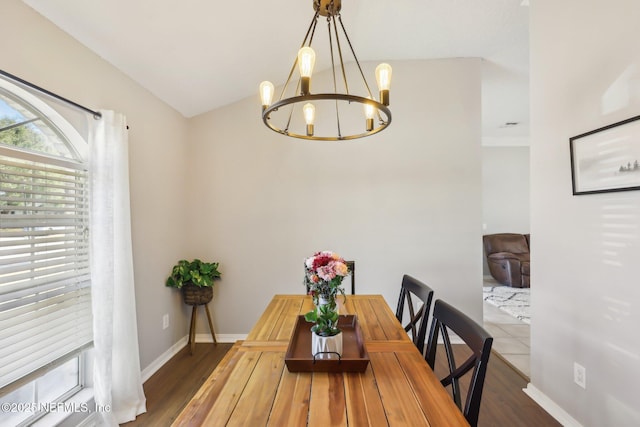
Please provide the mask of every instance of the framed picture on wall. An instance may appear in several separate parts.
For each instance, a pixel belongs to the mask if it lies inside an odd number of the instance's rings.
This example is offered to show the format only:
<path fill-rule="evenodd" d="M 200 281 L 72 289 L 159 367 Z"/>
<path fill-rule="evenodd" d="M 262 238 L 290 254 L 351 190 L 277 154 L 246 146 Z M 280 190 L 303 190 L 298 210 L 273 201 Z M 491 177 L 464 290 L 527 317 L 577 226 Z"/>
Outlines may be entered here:
<path fill-rule="evenodd" d="M 640 190 L 640 115 L 570 138 L 571 170 L 573 195 L 579 195 L 619 191 Z"/>

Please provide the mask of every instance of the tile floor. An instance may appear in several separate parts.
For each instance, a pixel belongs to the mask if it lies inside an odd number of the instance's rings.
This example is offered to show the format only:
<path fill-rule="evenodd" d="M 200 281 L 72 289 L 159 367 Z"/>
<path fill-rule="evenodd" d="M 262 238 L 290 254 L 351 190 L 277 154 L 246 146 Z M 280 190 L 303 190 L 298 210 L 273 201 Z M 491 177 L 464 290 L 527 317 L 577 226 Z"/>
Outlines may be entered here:
<path fill-rule="evenodd" d="M 510 363 L 524 375 L 528 378 L 530 377 L 530 326 L 516 318 L 511 316 L 493 305 L 483 302 L 484 313 L 483 317 L 485 329 L 493 335 L 494 339 L 492 348 L 502 356 L 506 361 Z M 484 278 L 484 286 L 495 286 L 497 282 L 490 278 Z"/>

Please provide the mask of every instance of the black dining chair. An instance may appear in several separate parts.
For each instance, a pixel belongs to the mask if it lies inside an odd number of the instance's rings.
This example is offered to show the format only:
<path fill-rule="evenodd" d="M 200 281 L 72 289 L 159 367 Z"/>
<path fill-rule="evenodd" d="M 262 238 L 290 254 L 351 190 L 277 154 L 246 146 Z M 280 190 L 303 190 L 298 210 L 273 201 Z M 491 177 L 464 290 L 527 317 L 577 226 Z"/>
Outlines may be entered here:
<path fill-rule="evenodd" d="M 471 426 L 477 426 L 483 387 L 493 340 L 492 336 L 477 323 L 456 308 L 441 300 L 436 300 L 434 305 L 433 318 L 427 344 L 426 359 L 431 368 L 435 368 L 436 353 L 438 346 L 438 336 L 441 332 L 445 352 L 447 357 L 449 374 L 440 380 L 445 387 L 451 386 L 452 395 L 455 402 Z M 448 330 L 450 330 L 460 338 L 472 353 L 463 363 L 456 364 Z M 462 405 L 459 379 L 472 370 L 472 372 L 466 397 L 464 407 Z"/>
<path fill-rule="evenodd" d="M 351 280 L 351 294 L 355 296 L 355 261 L 345 261 L 346 264 L 350 272 Z"/>
<path fill-rule="evenodd" d="M 404 275 L 402 281 L 401 288 L 396 313 L 396 317 L 402 325 L 404 318 L 404 311 L 406 306 L 409 312 L 408 321 L 403 327 L 407 333 L 409 333 L 412 340 L 420 352 L 424 354 L 424 345 L 426 336 L 428 319 L 434 292 L 429 286 L 409 275 Z"/>

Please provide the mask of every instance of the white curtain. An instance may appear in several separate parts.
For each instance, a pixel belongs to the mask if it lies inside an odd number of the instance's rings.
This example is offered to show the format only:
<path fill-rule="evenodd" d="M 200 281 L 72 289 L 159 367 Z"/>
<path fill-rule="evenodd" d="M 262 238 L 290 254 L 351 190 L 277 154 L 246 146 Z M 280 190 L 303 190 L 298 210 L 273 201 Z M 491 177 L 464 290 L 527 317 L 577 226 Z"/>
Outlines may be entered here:
<path fill-rule="evenodd" d="M 89 154 L 91 185 L 91 220 L 90 225 L 91 247 L 92 301 L 94 329 L 94 388 L 96 404 L 103 408 L 109 406 L 112 410 L 99 412 L 101 425 L 112 426 L 132 420 L 138 415 L 146 411 L 146 401 L 143 390 L 140 369 L 134 286 L 130 217 L 128 143 L 125 116 L 111 111 L 101 111 L 102 119 L 93 121 L 89 139 Z"/>

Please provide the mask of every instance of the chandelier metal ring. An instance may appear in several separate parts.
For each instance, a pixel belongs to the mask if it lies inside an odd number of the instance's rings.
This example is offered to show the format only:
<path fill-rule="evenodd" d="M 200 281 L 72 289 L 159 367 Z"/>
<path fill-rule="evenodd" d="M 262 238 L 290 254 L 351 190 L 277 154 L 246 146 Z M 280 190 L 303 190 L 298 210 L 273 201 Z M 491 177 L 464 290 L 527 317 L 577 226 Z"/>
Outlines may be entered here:
<path fill-rule="evenodd" d="M 336 141 L 357 139 L 375 134 L 385 129 L 391 122 L 392 117 L 390 109 L 383 104 L 372 99 L 350 94 L 330 93 L 314 94 L 296 96 L 283 99 L 274 103 L 264 110 L 262 114 L 263 121 L 265 125 L 277 133 L 291 137 L 309 140 Z M 287 129 L 281 129 L 270 122 L 270 114 L 285 106 L 290 105 L 316 101 L 325 100 L 345 101 L 349 103 L 355 102 L 355 103 L 371 105 L 378 111 L 378 126 L 369 131 L 358 134 L 348 135 L 344 136 L 340 135 L 336 136 L 322 136 L 316 135 L 312 136 L 291 132 Z"/>

